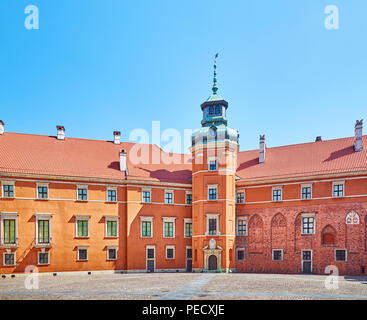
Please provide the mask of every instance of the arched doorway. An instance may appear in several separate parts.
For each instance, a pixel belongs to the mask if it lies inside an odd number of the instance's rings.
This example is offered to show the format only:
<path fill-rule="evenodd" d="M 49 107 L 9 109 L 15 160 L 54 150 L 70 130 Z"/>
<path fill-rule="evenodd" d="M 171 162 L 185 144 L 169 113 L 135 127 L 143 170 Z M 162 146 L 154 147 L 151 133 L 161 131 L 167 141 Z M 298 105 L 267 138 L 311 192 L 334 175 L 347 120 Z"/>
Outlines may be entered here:
<path fill-rule="evenodd" d="M 217 270 L 217 257 L 214 255 L 210 255 L 208 261 L 209 268 L 207 269 L 212 270 Z"/>

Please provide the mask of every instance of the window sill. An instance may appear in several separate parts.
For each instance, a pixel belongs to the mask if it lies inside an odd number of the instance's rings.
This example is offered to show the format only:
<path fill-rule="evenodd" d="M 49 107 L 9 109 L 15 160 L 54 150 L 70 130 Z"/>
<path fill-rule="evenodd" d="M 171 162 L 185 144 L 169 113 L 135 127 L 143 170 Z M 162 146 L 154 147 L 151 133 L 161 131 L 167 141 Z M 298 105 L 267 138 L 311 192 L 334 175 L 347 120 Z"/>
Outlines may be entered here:
<path fill-rule="evenodd" d="M 86 260 L 75 260 L 78 262 L 88 262 L 87 258 Z"/>
<path fill-rule="evenodd" d="M 301 233 L 301 236 L 313 236 L 316 234 L 314 233 Z"/>
<path fill-rule="evenodd" d="M 51 199 L 47 198 L 37 198 L 34 200 L 43 201 L 47 201 Z"/>
<path fill-rule="evenodd" d="M 13 244 L 2 244 L 0 247 L 3 248 L 18 248 L 19 246 L 19 244 L 17 243 Z"/>
<path fill-rule="evenodd" d="M 109 200 L 105 201 L 105 203 L 117 203 L 117 201 L 107 201 Z M 88 200 L 83 200 L 86 201 Z"/>
<path fill-rule="evenodd" d="M 105 236 L 104 239 L 117 239 L 120 237 L 118 236 Z"/>
<path fill-rule="evenodd" d="M 154 237 L 152 236 L 140 236 L 141 239 L 151 239 Z"/>
<path fill-rule="evenodd" d="M 79 202 L 88 202 L 88 200 L 83 200 L 77 199 L 74 201 Z"/>
<path fill-rule="evenodd" d="M 75 236 L 74 239 L 88 239 L 91 237 L 89 236 Z"/>
<path fill-rule="evenodd" d="M 52 244 L 50 243 L 46 243 L 42 244 L 44 243 L 40 244 L 42 243 L 37 243 L 36 245 L 35 243 L 35 248 L 51 248 L 52 246 Z"/>

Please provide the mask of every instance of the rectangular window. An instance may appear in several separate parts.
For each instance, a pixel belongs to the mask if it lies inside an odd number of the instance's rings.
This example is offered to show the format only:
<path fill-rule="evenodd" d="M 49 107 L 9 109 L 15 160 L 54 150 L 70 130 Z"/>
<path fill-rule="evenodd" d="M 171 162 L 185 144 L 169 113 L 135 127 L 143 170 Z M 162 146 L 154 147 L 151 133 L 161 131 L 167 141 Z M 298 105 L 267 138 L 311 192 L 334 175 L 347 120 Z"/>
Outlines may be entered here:
<path fill-rule="evenodd" d="M 185 237 L 192 237 L 192 223 L 190 223 L 186 222 L 185 225 Z"/>
<path fill-rule="evenodd" d="M 333 187 L 333 197 L 343 197 L 344 195 L 344 184 L 334 184 Z"/>
<path fill-rule="evenodd" d="M 149 191 L 143 191 L 142 194 L 142 202 L 145 203 L 150 203 L 151 201 L 151 192 Z"/>
<path fill-rule="evenodd" d="M 3 196 L 9 198 L 13 198 L 14 196 L 14 185 L 10 184 L 3 184 Z"/>
<path fill-rule="evenodd" d="M 237 249 L 237 259 L 238 261 L 242 261 L 245 260 L 245 253 L 244 249 Z"/>
<path fill-rule="evenodd" d="M 302 220 L 302 234 L 314 234 L 314 217 L 303 217 Z"/>
<path fill-rule="evenodd" d="M 217 198 L 217 188 L 209 188 L 208 193 L 209 191 L 209 200 L 216 200 Z"/>
<path fill-rule="evenodd" d="M 107 220 L 107 237 L 117 237 L 117 221 L 109 220 Z"/>
<path fill-rule="evenodd" d="M 191 206 L 192 202 L 192 194 L 191 193 L 187 193 L 186 196 L 186 204 L 190 204 Z"/>
<path fill-rule="evenodd" d="M 215 108 L 215 113 L 216 115 L 220 115 L 221 113 L 221 106 L 220 105 L 216 105 Z"/>
<path fill-rule="evenodd" d="M 272 196 L 273 201 L 281 201 L 282 199 L 282 190 L 278 188 L 277 189 L 273 189 L 273 198 Z"/>
<path fill-rule="evenodd" d="M 48 197 L 48 187 L 46 186 L 39 186 L 37 187 L 38 191 L 38 199 L 47 199 Z"/>
<path fill-rule="evenodd" d="M 209 221 L 209 235 L 216 235 L 217 233 L 217 219 L 211 219 L 207 220 Z"/>
<path fill-rule="evenodd" d="M 117 249 L 115 248 L 108 248 L 107 252 L 108 256 L 107 259 L 110 260 L 116 260 L 117 258 Z"/>
<path fill-rule="evenodd" d="M 107 192 L 107 200 L 110 202 L 116 202 L 117 198 L 116 194 L 116 190 L 112 189 L 108 189 Z"/>
<path fill-rule="evenodd" d="M 282 261 L 283 259 L 283 255 L 282 257 L 283 251 L 279 249 L 274 249 L 273 252 L 273 261 Z"/>
<path fill-rule="evenodd" d="M 11 266 L 15 265 L 15 253 L 4 253 L 3 262 L 4 265 L 7 266 Z"/>
<path fill-rule="evenodd" d="M 78 237 L 87 237 L 89 236 L 88 227 L 88 220 L 77 220 L 77 233 Z"/>
<path fill-rule="evenodd" d="M 49 264 L 49 252 L 38 252 L 38 264 Z"/>
<path fill-rule="evenodd" d="M 311 199 L 312 197 L 312 193 L 311 189 L 312 191 L 311 187 L 302 187 L 302 199 Z"/>
<path fill-rule="evenodd" d="M 155 250 L 152 248 L 148 248 L 147 251 L 147 258 L 150 259 L 154 259 L 155 257 Z"/>
<path fill-rule="evenodd" d="M 142 221 L 142 225 L 141 223 L 142 229 L 142 237 L 150 237 L 152 236 L 151 229 L 151 221 Z"/>
<path fill-rule="evenodd" d="M 168 204 L 172 204 L 173 202 L 173 193 L 171 191 L 169 192 L 166 191 L 165 194 L 165 203 Z"/>
<path fill-rule="evenodd" d="M 238 192 L 236 195 L 236 200 L 237 204 L 243 204 L 244 202 L 244 192 Z"/>
<path fill-rule="evenodd" d="M 85 248 L 81 249 L 83 248 L 78 248 L 78 260 L 80 261 L 84 261 L 88 260 L 88 249 Z"/>
<path fill-rule="evenodd" d="M 237 224 L 237 232 L 239 236 L 246 236 L 247 234 L 247 221 L 243 219 L 238 219 Z"/>
<path fill-rule="evenodd" d="M 88 199 L 88 189 L 86 188 L 78 188 L 78 200 L 85 201 Z"/>
<path fill-rule="evenodd" d="M 306 251 L 302 251 L 302 260 L 305 261 L 311 261 L 312 259 L 312 252 L 309 250 L 304 250 Z"/>
<path fill-rule="evenodd" d="M 166 258 L 169 259 L 174 259 L 174 247 L 166 247 Z"/>
<path fill-rule="evenodd" d="M 3 220 L 4 232 L 4 244 L 16 244 L 16 220 L 14 219 L 5 219 Z"/>
<path fill-rule="evenodd" d="M 38 220 L 38 243 L 42 244 L 46 244 L 50 242 L 49 231 L 49 220 Z"/>
<path fill-rule="evenodd" d="M 336 249 L 335 252 L 335 261 L 344 261 L 348 260 L 346 258 L 346 250 L 344 249 Z"/>
<path fill-rule="evenodd" d="M 210 171 L 214 171 L 217 170 L 217 160 L 210 160 L 209 163 L 209 169 Z"/>
<path fill-rule="evenodd" d="M 164 233 L 165 237 L 173 237 L 173 222 L 164 222 Z"/>

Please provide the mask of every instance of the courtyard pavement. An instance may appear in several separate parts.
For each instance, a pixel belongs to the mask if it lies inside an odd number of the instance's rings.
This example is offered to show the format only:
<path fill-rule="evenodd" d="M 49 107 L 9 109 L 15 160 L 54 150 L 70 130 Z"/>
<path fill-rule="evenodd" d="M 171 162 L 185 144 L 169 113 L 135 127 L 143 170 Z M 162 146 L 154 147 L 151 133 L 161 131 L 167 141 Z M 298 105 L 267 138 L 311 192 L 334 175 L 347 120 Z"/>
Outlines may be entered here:
<path fill-rule="evenodd" d="M 19 299 L 43 300 L 48 299 L 56 300 L 63 299 L 128 299 L 132 300 L 139 299 L 149 300 L 153 299 L 164 300 L 200 300 L 247 299 L 256 300 L 260 299 L 283 300 L 317 300 L 350 299 L 354 300 L 367 299 L 367 277 L 338 276 L 338 288 L 326 288 L 325 283 L 326 276 L 314 275 L 247 274 L 234 273 L 230 274 L 210 273 L 174 273 L 130 274 L 77 274 L 70 275 L 65 273 L 54 276 L 42 274 L 38 276 L 38 289 L 26 289 L 24 276 L 0 278 L 0 300 Z"/>

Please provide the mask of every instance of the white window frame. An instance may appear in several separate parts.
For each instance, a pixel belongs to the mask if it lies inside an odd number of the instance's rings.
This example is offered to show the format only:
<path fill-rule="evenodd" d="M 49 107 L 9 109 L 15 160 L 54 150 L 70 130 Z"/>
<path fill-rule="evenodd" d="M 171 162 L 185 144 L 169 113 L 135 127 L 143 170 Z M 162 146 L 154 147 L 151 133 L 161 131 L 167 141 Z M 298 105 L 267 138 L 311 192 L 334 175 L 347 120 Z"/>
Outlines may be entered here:
<path fill-rule="evenodd" d="M 145 252 L 146 250 L 146 270 L 148 270 L 148 260 L 153 260 L 154 262 L 154 269 L 156 269 L 156 246 L 154 245 L 146 245 Z M 154 251 L 154 258 L 148 258 L 148 249 L 153 249 Z"/>
<path fill-rule="evenodd" d="M 174 203 L 174 190 L 169 189 L 171 190 L 166 189 L 165 191 L 164 189 L 164 203 L 169 205 L 173 205 Z M 171 193 L 172 195 L 172 203 L 167 203 L 166 200 L 166 193 Z"/>
<path fill-rule="evenodd" d="M 272 249 L 272 261 L 279 262 L 277 261 L 282 261 L 284 260 L 283 257 L 284 259 L 283 255 L 284 251 L 283 253 L 283 249 Z M 275 260 L 274 257 L 274 252 L 277 251 L 281 251 L 281 259 L 279 260 Z"/>
<path fill-rule="evenodd" d="M 313 197 L 313 192 L 312 183 L 308 184 L 301 184 L 301 188 L 300 193 L 301 191 L 300 198 L 302 200 L 311 200 Z M 307 188 L 308 186 L 311 190 L 311 198 L 309 198 L 303 199 L 302 196 L 302 190 L 303 188 Z"/>
<path fill-rule="evenodd" d="M 36 183 L 36 194 L 37 200 L 48 200 L 50 197 L 49 183 Z M 39 196 L 39 192 L 38 188 L 40 187 L 46 187 L 47 189 L 47 198 L 40 198 Z"/>
<path fill-rule="evenodd" d="M 16 266 L 16 253 L 15 251 L 11 252 L 6 251 L 4 252 L 3 253 L 3 266 L 6 267 L 12 266 Z M 5 264 L 5 254 L 13 254 L 14 256 L 14 264 Z"/>
<path fill-rule="evenodd" d="M 18 247 L 18 219 L 19 213 L 13 212 L 0 212 L 1 220 L 1 247 L 10 247 L 8 248 L 14 247 Z M 5 244 L 4 241 L 4 220 L 6 220 L 7 219 L 15 219 L 15 244 Z"/>
<path fill-rule="evenodd" d="M 174 260 L 176 258 L 175 255 L 175 245 L 166 245 L 166 249 L 165 252 L 166 250 L 166 255 L 165 255 L 167 260 Z M 168 249 L 173 249 L 173 258 L 168 258 L 167 253 Z"/>
<path fill-rule="evenodd" d="M 50 265 L 50 251 L 38 251 L 37 254 L 37 265 Z M 40 263 L 40 254 L 47 254 L 48 256 L 48 263 Z"/>
<path fill-rule="evenodd" d="M 332 186 L 332 198 L 341 198 L 345 197 L 345 181 L 333 181 Z M 334 186 L 336 185 L 343 185 L 343 195 L 341 196 L 334 196 Z"/>
<path fill-rule="evenodd" d="M 302 270 L 303 273 L 303 263 L 304 261 L 308 262 L 311 262 L 311 274 L 313 270 L 313 250 L 311 249 L 302 249 L 301 252 L 301 256 Z M 311 253 L 311 260 L 304 260 L 303 257 L 303 252 L 306 251 L 310 251 Z"/>
<path fill-rule="evenodd" d="M 89 238 L 90 236 L 90 215 L 75 215 L 75 237 L 78 238 Z M 79 221 L 81 220 L 85 221 L 86 219 L 88 222 L 88 235 L 86 236 L 78 236 L 78 221 Z"/>
<path fill-rule="evenodd" d="M 186 236 L 186 224 L 191 223 L 192 226 L 192 218 L 184 218 L 184 238 L 192 238 L 192 236 L 190 237 Z M 193 231 L 193 228 L 192 229 Z"/>
<path fill-rule="evenodd" d="M 276 202 L 283 201 L 283 187 L 281 186 L 275 186 L 277 187 L 272 187 L 272 189 L 271 198 L 272 202 Z M 280 200 L 274 200 L 273 197 L 274 197 L 273 194 L 273 192 L 276 190 L 280 190 Z"/>
<path fill-rule="evenodd" d="M 185 194 L 185 204 L 187 205 L 192 205 L 193 198 L 192 197 L 192 191 L 186 191 Z M 191 203 L 189 204 L 187 202 L 187 195 L 191 195 Z"/>
<path fill-rule="evenodd" d="M 243 190 L 244 191 L 240 190 L 242 191 L 237 191 L 236 194 L 236 204 L 244 204 L 245 202 L 245 191 Z M 237 195 L 241 193 L 243 193 L 243 202 L 239 202 L 237 201 L 238 199 Z"/>
<path fill-rule="evenodd" d="M 210 156 L 212 157 L 208 157 L 208 171 L 218 171 L 218 158 L 216 157 Z M 210 162 L 212 161 L 216 161 L 216 168 L 215 170 L 211 170 L 210 167 Z"/>
<path fill-rule="evenodd" d="M 245 248 L 236 248 L 236 261 L 245 261 L 246 259 L 245 252 Z M 244 255 L 243 253 L 243 259 L 239 260 L 241 259 L 238 259 L 238 251 L 243 251 Z"/>
<path fill-rule="evenodd" d="M 76 192 L 76 197 L 77 201 L 88 201 L 89 199 L 89 194 L 88 185 L 77 185 Z M 86 189 L 87 191 L 87 199 L 85 200 L 79 199 L 78 194 L 79 189 Z"/>
<path fill-rule="evenodd" d="M 302 213 L 301 216 L 301 235 L 315 235 L 316 233 L 316 217 L 315 213 Z M 303 233 L 303 218 L 312 218 L 314 219 L 313 226 L 313 233 Z"/>
<path fill-rule="evenodd" d="M 141 193 L 141 202 L 144 203 L 152 203 L 152 188 L 142 188 Z M 145 192 L 149 192 L 150 194 L 150 200 L 149 202 L 145 202 L 144 199 L 143 195 L 144 193 Z"/>
<path fill-rule="evenodd" d="M 162 217 L 163 221 L 163 238 L 165 238 L 170 239 L 175 238 L 175 226 L 176 222 L 175 224 L 176 217 Z M 166 237 L 165 234 L 165 222 L 173 222 L 173 237 Z"/>
<path fill-rule="evenodd" d="M 118 246 L 114 245 L 111 245 L 107 246 L 107 251 L 106 249 L 107 253 L 106 260 L 109 261 L 116 261 L 117 259 L 117 254 Z M 113 259 L 109 258 L 109 250 L 115 250 L 116 252 L 115 258 Z"/>
<path fill-rule="evenodd" d="M 206 231 L 205 235 L 207 235 L 209 236 L 209 219 L 216 219 L 216 234 L 210 236 L 216 236 L 221 235 L 220 231 L 219 230 L 219 218 L 220 214 L 208 213 L 210 214 L 206 214 Z"/>
<path fill-rule="evenodd" d="M 140 216 L 140 237 L 143 238 L 153 238 L 153 221 L 154 217 L 152 216 Z M 142 224 L 144 221 L 149 222 L 151 222 L 151 236 L 143 236 L 142 232 L 143 230 Z"/>
<path fill-rule="evenodd" d="M 88 261 L 89 259 L 89 246 L 77 246 L 77 261 Z M 87 250 L 87 258 L 85 259 L 80 259 L 79 254 L 79 250 L 85 250 L 83 249 Z"/>
<path fill-rule="evenodd" d="M 105 238 L 118 238 L 119 236 L 119 216 L 107 215 L 105 215 Z M 110 221 L 115 221 L 116 223 L 116 236 L 108 236 L 108 231 L 107 222 Z M 89 230 L 89 225 L 88 227 L 88 232 Z"/>
<path fill-rule="evenodd" d="M 8 181 L 3 180 L 2 182 L 1 180 L 1 197 L 4 198 L 12 199 L 16 197 L 15 194 L 15 181 L 10 181 L 6 180 Z M 4 191 L 4 186 L 6 185 L 12 185 L 13 187 L 13 197 L 9 197 L 5 196 Z"/>
<path fill-rule="evenodd" d="M 218 192 L 218 184 L 210 184 L 212 185 L 207 185 L 207 200 L 210 201 L 217 201 L 219 197 Z M 215 189 L 216 191 L 216 199 L 209 199 L 209 190 L 211 189 Z"/>
<path fill-rule="evenodd" d="M 110 186 L 112 187 L 107 187 L 106 190 L 106 202 L 109 202 L 114 203 L 118 201 L 117 196 L 117 187 L 114 187 Z M 115 191 L 116 193 L 116 200 L 114 201 L 109 200 L 108 197 L 108 191 Z M 88 190 L 87 192 L 87 200 L 88 198 Z"/>
<path fill-rule="evenodd" d="M 239 236 L 248 236 L 248 218 L 246 217 L 239 217 L 241 216 L 237 217 L 236 222 L 236 235 Z M 244 234 L 239 234 L 238 222 L 240 221 L 245 221 L 246 223 L 246 233 Z"/>
<path fill-rule="evenodd" d="M 36 231 L 35 242 L 35 246 L 38 247 L 50 246 L 52 242 L 51 229 L 51 222 L 52 214 L 46 213 L 35 213 L 36 221 Z M 39 243 L 39 241 L 38 234 L 39 236 L 38 227 L 38 221 L 40 220 L 48 220 L 49 222 L 49 243 L 47 244 L 43 243 Z"/>
<path fill-rule="evenodd" d="M 335 248 L 334 253 L 334 261 L 337 262 L 348 262 L 348 258 L 347 249 L 343 248 Z M 345 260 L 336 260 L 336 251 L 338 250 L 344 250 L 345 252 Z"/>

